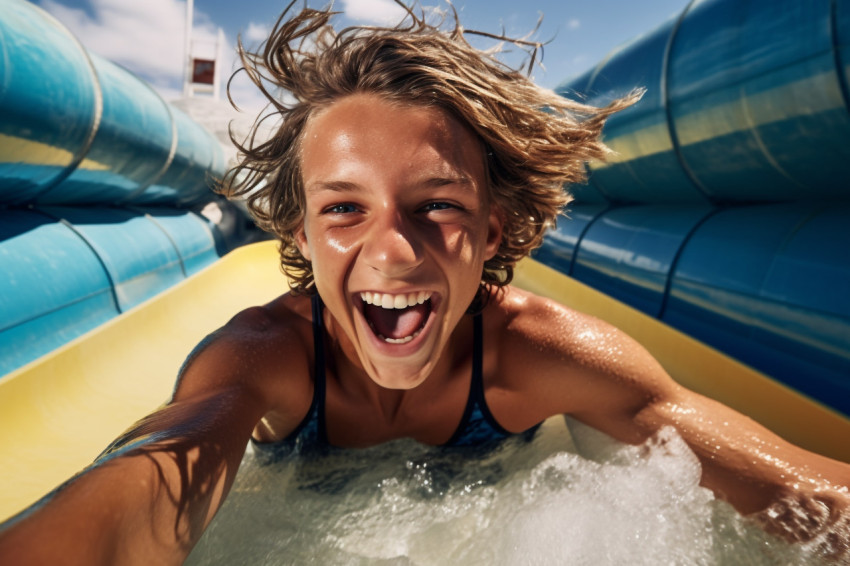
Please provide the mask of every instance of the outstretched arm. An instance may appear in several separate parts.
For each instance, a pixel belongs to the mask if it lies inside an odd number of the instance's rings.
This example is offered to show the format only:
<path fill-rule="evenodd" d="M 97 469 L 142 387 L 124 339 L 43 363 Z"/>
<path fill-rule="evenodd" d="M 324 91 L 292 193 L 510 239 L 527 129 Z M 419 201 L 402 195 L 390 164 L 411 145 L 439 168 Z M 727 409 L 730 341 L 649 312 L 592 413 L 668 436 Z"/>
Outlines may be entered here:
<path fill-rule="evenodd" d="M 254 426 L 269 412 L 271 398 L 297 399 L 299 390 L 289 385 L 308 381 L 283 379 L 281 358 L 288 360 L 286 376 L 306 377 L 306 360 L 298 334 L 288 327 L 271 331 L 263 308 L 243 312 L 193 352 L 182 371 L 174 398 L 168 405 L 137 423 L 89 468 L 27 510 L 0 527 L 0 564 L 181 564 L 222 503 L 231 486 Z M 277 408 L 279 434 L 285 435 L 298 416 L 287 419 L 291 408 Z"/>
<path fill-rule="evenodd" d="M 516 365 L 512 371 L 527 376 L 529 367 L 535 368 L 530 406 L 541 406 L 547 414 L 566 413 L 624 442 L 639 444 L 665 426 L 674 426 L 702 462 L 702 483 L 742 512 L 759 520 L 767 531 L 793 541 L 808 540 L 827 530 L 844 539 L 844 549 L 850 547 L 850 466 L 796 447 L 747 417 L 723 405 L 695 393 L 675 383 L 652 356 L 634 340 L 609 325 L 546 300 L 525 296 L 521 313 L 512 322 L 505 344 L 528 344 L 523 353 L 514 352 L 506 363 Z"/>
<path fill-rule="evenodd" d="M 174 403 L 143 420 L 129 444 L 101 458 L 92 466 L 3 527 L 0 533 L 0 564 L 181 564 L 222 502 L 232 483 L 253 426 L 259 418 L 258 404 L 238 391 L 222 390 L 201 398 Z"/>
<path fill-rule="evenodd" d="M 696 394 L 675 384 L 669 384 L 662 395 L 652 400 L 634 416 L 635 426 L 648 431 L 671 425 L 675 427 L 701 461 L 703 470 L 701 484 L 731 503 L 743 514 L 753 516 L 767 531 L 792 541 L 807 541 L 827 530 L 844 537 L 844 553 L 850 548 L 850 466 L 807 451 L 791 444 L 752 420 L 721 404 Z"/>
<path fill-rule="evenodd" d="M 754 421 L 722 404 L 695 393 L 675 383 L 643 348 L 626 336 L 614 332 L 611 338 L 617 340 L 623 356 L 621 363 L 602 368 L 590 366 L 588 378 L 598 382 L 613 400 L 610 405 L 602 404 L 603 411 L 597 411 L 592 404 L 575 412 L 576 416 L 621 440 L 638 441 L 666 426 L 674 426 L 702 463 L 701 484 L 732 504 L 742 514 L 753 516 L 769 532 L 791 541 L 807 541 L 827 531 L 850 539 L 850 466 L 807 451 L 791 444 Z M 850 541 L 845 539 L 843 546 L 846 553 Z"/>

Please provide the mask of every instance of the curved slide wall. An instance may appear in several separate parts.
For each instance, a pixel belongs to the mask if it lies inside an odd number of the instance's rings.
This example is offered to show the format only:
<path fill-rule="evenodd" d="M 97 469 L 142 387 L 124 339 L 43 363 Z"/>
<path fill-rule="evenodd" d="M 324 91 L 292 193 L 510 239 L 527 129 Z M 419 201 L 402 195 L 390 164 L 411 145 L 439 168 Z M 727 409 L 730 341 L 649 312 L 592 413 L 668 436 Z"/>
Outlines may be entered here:
<path fill-rule="evenodd" d="M 211 221 L 193 211 L 214 200 L 209 188 L 212 178 L 222 176 L 225 166 L 222 148 L 212 136 L 177 109 L 165 103 L 148 85 L 121 67 L 86 51 L 66 29 L 34 4 L 20 0 L 8 0 L 0 16 L 0 272 L 0 376 L 28 362 L 165 289 L 218 258 L 225 237 Z"/>
<path fill-rule="evenodd" d="M 605 129 L 605 140 L 618 153 L 607 163 L 591 164 L 590 184 L 575 188 L 576 201 L 535 258 L 721 350 L 845 414 L 850 414 L 850 142 L 848 79 L 850 72 L 850 0 L 706 0 L 690 2 L 682 14 L 617 50 L 587 73 L 558 87 L 558 93 L 599 105 L 642 85 L 648 90 L 639 104 L 611 118 Z"/>
<path fill-rule="evenodd" d="M 188 152 L 166 181 L 148 181 L 165 166 L 160 160 L 106 164 L 66 140 L 96 140 L 101 130 L 69 120 L 86 109 L 63 114 L 73 99 L 66 91 L 81 88 L 77 83 L 33 84 L 23 87 L 7 53 L 37 49 L 43 37 L 71 37 L 32 5 L 8 0 L 0 17 L 1 78 L 0 136 L 0 236 L 0 359 L 6 359 L 30 341 L 58 334 L 77 323 L 60 342 L 113 317 L 107 323 L 0 380 L 0 451 L 4 456 L 5 488 L 0 495 L 0 520 L 20 510 L 90 462 L 113 437 L 168 398 L 179 363 L 203 335 L 243 307 L 270 299 L 285 287 L 272 242 L 243 248 L 118 317 L 113 316 L 210 261 L 210 233 L 205 220 L 177 205 L 190 202 L 198 184 L 181 184 L 195 175 L 189 165 L 204 152 Z M 516 284 L 603 317 L 638 338 L 680 382 L 749 414 L 799 445 L 848 461 L 850 421 L 659 322 L 703 327 L 702 333 L 733 336 L 748 352 L 758 332 L 785 344 L 764 350 L 823 371 L 825 357 L 797 353 L 795 349 L 832 353 L 839 363 L 846 363 L 846 282 L 847 202 L 843 196 L 805 196 L 753 205 L 750 197 L 736 204 L 703 197 L 693 188 L 671 186 L 687 175 L 678 155 L 673 155 L 665 176 L 653 166 L 641 172 L 655 177 L 619 186 L 622 194 L 602 193 L 594 185 L 581 190 L 567 222 L 551 233 L 539 256 L 558 271 L 529 260 L 518 265 Z M 44 112 L 31 112 L 29 119 L 47 124 L 42 134 L 28 134 L 26 123 L 15 116 L 26 108 L 10 106 L 9 90 L 38 93 L 40 88 L 57 90 L 69 101 L 52 108 L 46 95 Z M 623 112 L 606 131 L 610 143 L 642 129 Z M 628 147 L 621 145 L 619 162 L 628 174 L 640 169 Z M 636 49 L 654 37 L 673 39 L 672 23 L 632 45 Z M 619 89 L 647 83 L 652 66 L 637 80 L 622 80 Z M 589 280 L 623 302 L 612 300 L 575 279 Z M 68 59 L 74 41 L 50 52 Z M 804 375 L 819 383 L 830 383 L 813 371 Z M 837 372 L 836 385 L 845 387 L 847 373 Z M 655 113 L 656 127 L 667 128 L 666 118 Z M 109 192 L 109 202 L 98 202 L 90 196 Z M 846 2 L 832 5 L 847 20 Z M 654 186 L 668 197 L 645 197 Z M 635 120 L 646 114 L 639 106 L 630 111 Z M 45 119 L 52 111 L 62 116 L 57 123 Z M 610 98 L 615 89 L 591 95 Z M 31 29 L 39 17 L 45 29 Z M 59 124 L 65 136 L 50 130 Z M 646 317 L 621 302 L 652 315 Z"/>
<path fill-rule="evenodd" d="M 287 281 L 279 269 L 275 242 L 263 242 L 234 249 L 216 263 L 122 315 L 0 380 L 0 454 L 3 460 L 3 487 L 0 491 L 0 522 L 24 508 L 88 465 L 119 434 L 167 400 L 173 389 L 176 372 L 190 349 L 211 330 L 225 323 L 235 312 L 252 305 L 266 303 L 286 288 Z M 542 264 L 526 259 L 517 266 L 514 282 L 521 287 L 601 317 L 634 336 L 684 385 L 736 408 L 796 444 L 850 463 L 850 421 L 684 334 Z"/>
<path fill-rule="evenodd" d="M 850 31 L 849 0 L 791 2 L 714 0 L 690 3 L 681 15 L 617 51 L 586 74 L 558 89 L 600 104 L 641 84 L 649 89 L 641 103 L 611 119 L 605 137 L 618 154 L 607 164 L 593 164 L 590 185 L 576 188 L 577 200 L 537 258 L 721 349 L 845 413 L 850 413 L 850 298 L 848 198 L 847 44 Z M 2 374 L 149 297 L 216 257 L 208 222 L 187 209 L 208 199 L 207 176 L 221 174 L 220 148 L 203 130 L 161 100 L 149 87 L 124 70 L 86 52 L 65 29 L 32 4 L 17 0 L 7 2 L 0 18 L 0 79 L 0 265 L 7 278 L 0 283 L 0 339 Z"/>

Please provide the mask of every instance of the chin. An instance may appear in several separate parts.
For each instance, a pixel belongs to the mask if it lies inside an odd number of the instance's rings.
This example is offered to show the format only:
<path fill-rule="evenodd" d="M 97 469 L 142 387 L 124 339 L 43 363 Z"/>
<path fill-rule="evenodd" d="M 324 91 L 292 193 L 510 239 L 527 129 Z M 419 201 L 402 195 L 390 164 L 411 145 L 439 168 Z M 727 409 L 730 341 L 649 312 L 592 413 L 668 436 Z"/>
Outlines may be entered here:
<path fill-rule="evenodd" d="M 388 368 L 382 372 L 375 370 L 368 372 L 369 376 L 375 384 L 385 389 L 398 390 L 408 390 L 413 389 L 420 385 L 426 380 L 428 375 L 425 368 L 422 368 L 418 371 L 412 372 L 409 376 L 404 376 L 404 372 Z"/>

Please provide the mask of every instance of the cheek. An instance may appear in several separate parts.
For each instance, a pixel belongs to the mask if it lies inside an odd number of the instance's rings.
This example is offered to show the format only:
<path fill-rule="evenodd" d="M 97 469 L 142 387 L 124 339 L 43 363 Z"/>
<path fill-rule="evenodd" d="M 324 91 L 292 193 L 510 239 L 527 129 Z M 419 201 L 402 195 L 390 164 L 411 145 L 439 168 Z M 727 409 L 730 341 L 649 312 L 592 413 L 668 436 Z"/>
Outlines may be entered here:
<path fill-rule="evenodd" d="M 314 256 L 313 261 L 313 272 L 320 277 L 336 277 L 339 272 L 344 272 L 348 270 L 350 261 L 354 254 L 357 247 L 357 239 L 355 235 L 350 233 L 339 234 L 332 230 L 319 233 L 311 234 L 311 249 Z"/>
<path fill-rule="evenodd" d="M 474 251 L 469 233 L 465 231 L 454 234 L 451 240 L 451 247 L 453 250 L 459 261 L 466 263 L 474 262 Z"/>
<path fill-rule="evenodd" d="M 350 252 L 353 247 L 351 243 L 337 237 L 330 236 L 326 238 L 325 242 L 328 247 L 334 252 L 338 254 L 343 255 L 350 253 Z"/>
<path fill-rule="evenodd" d="M 456 262 L 465 264 L 477 262 L 476 255 L 476 250 L 473 244 L 475 240 L 473 236 L 473 231 L 467 228 L 449 227 L 443 227 L 441 231 L 441 236 L 439 240 L 442 244 L 444 253 Z"/>

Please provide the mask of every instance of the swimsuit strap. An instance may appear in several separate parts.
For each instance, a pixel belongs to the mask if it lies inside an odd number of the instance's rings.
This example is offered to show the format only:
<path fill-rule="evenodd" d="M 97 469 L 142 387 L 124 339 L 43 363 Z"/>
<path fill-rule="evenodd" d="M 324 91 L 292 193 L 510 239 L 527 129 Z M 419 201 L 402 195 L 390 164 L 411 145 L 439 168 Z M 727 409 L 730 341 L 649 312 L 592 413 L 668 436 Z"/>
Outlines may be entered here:
<path fill-rule="evenodd" d="M 323 320 L 323 302 L 318 294 L 311 297 L 313 334 L 314 342 L 314 392 L 312 406 L 307 416 L 311 416 L 316 411 L 317 423 L 317 435 L 320 443 L 328 445 L 325 414 L 326 380 L 325 339 Z"/>
<path fill-rule="evenodd" d="M 462 417 L 456 430 L 444 446 L 482 446 L 514 435 L 502 427 L 494 418 L 487 405 L 484 393 L 483 374 L 483 322 L 480 313 L 473 316 L 472 368 L 468 398 Z M 308 446 L 324 449 L 329 446 L 327 436 L 325 408 L 326 396 L 326 339 L 323 321 L 323 304 L 319 296 L 315 295 L 311 299 L 314 346 L 314 389 L 312 402 L 310 408 L 302 421 L 290 435 L 278 444 L 288 452 L 291 447 Z M 536 426 L 521 434 L 530 439 L 537 428 Z M 256 446 L 264 446 L 261 442 Z"/>
<path fill-rule="evenodd" d="M 473 361 L 470 397 L 469 405 L 477 404 L 478 407 L 489 425 L 500 434 L 508 435 L 512 434 L 502 427 L 496 420 L 490 411 L 485 399 L 483 379 L 483 322 L 481 313 L 477 313 L 474 317 L 473 356 Z"/>
<path fill-rule="evenodd" d="M 483 323 L 481 314 L 477 313 L 473 318 L 474 333 L 473 334 L 473 349 L 472 372 L 470 396 L 475 398 L 476 401 L 483 401 L 484 397 L 483 380 Z"/>
<path fill-rule="evenodd" d="M 500 436 L 509 436 L 511 433 L 504 429 L 494 418 L 488 408 L 484 394 L 483 375 L 483 323 L 481 313 L 476 313 L 473 318 L 473 346 L 472 373 L 469 394 L 463 415 L 457 428 L 451 438 L 443 446 L 463 445 L 475 442 L 482 434 L 487 435 L 493 432 Z M 491 432 L 483 432 L 482 425 L 485 430 L 488 425 Z"/>

